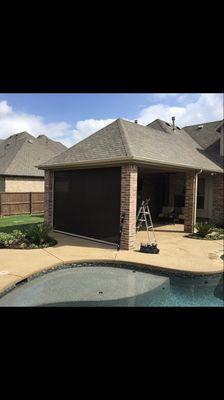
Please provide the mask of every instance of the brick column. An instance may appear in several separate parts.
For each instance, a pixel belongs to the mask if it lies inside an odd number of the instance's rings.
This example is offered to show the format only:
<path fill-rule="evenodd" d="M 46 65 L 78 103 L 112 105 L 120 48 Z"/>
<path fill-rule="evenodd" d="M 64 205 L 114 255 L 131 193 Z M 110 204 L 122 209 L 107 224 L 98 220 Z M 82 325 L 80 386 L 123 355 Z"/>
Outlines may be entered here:
<path fill-rule="evenodd" d="M 185 195 L 185 200 L 184 229 L 185 232 L 192 233 L 194 232 L 195 214 L 195 202 L 196 178 L 196 174 L 193 172 L 186 174 Z"/>
<path fill-rule="evenodd" d="M 53 192 L 53 171 L 50 170 L 46 170 L 45 173 L 45 184 L 44 203 L 44 218 L 46 223 L 52 227 L 53 227 L 53 206 L 52 202 Z"/>
<path fill-rule="evenodd" d="M 224 225 L 224 178 L 223 174 L 218 174 L 213 177 L 213 197 L 212 218 L 212 222 L 218 225 Z"/>
<path fill-rule="evenodd" d="M 137 195 L 137 166 L 132 164 L 122 165 L 121 172 L 121 216 L 124 215 L 124 219 L 121 236 L 120 244 L 120 248 L 126 250 L 131 250 L 135 248 L 136 232 L 136 217 Z"/>

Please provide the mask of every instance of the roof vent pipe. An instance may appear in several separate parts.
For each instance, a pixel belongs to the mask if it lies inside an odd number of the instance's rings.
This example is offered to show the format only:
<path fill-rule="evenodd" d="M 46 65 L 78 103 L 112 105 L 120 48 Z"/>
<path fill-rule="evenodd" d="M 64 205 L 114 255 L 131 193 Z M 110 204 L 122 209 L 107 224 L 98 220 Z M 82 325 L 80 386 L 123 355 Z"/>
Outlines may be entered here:
<path fill-rule="evenodd" d="M 172 117 L 172 128 L 174 132 L 176 130 L 175 123 L 175 117 Z"/>

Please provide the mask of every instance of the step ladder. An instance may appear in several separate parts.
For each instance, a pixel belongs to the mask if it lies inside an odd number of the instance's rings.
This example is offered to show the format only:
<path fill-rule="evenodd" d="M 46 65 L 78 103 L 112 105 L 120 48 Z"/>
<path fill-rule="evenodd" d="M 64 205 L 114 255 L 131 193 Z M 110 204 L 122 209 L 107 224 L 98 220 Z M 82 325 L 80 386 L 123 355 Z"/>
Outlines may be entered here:
<path fill-rule="evenodd" d="M 149 207 L 149 203 L 150 199 L 143 200 L 141 204 L 138 211 L 136 221 L 136 230 L 138 233 L 144 222 L 147 231 L 148 241 L 148 242 L 151 246 L 153 244 L 157 245 L 157 241 L 155 235 L 152 219 Z M 151 231 L 153 238 L 153 242 L 150 238 L 150 233 Z"/>

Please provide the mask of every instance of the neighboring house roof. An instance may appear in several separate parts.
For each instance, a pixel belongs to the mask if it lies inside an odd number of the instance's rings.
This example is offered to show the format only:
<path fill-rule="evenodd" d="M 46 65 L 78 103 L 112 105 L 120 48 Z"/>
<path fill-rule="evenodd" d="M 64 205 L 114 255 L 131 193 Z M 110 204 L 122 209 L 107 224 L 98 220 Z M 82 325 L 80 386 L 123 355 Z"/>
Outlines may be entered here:
<path fill-rule="evenodd" d="M 221 124 L 218 124 L 217 128 L 216 126 L 216 131 L 223 134 L 224 132 L 224 121 L 223 119 L 220 123 Z"/>
<path fill-rule="evenodd" d="M 55 154 L 59 153 L 67 149 L 67 147 L 62 144 L 63 143 L 57 141 L 53 141 L 53 140 L 49 138 L 45 135 L 41 134 L 43 135 L 40 135 L 36 138 L 38 142 L 39 143 L 45 146 L 45 148 L 50 149 L 50 151 L 56 152 L 55 153 Z"/>
<path fill-rule="evenodd" d="M 44 172 L 40 170 L 35 166 L 57 155 L 66 149 L 66 147 L 60 143 L 52 141 L 45 136 L 39 136 L 38 139 L 26 132 L 21 132 L 10 137 L 0 142 L 0 175 L 10 175 L 42 177 Z"/>
<path fill-rule="evenodd" d="M 220 125 L 222 121 L 215 121 L 213 122 L 205 123 L 189 126 L 184 127 L 183 129 L 188 132 L 189 135 L 198 143 L 205 149 L 207 148 L 219 140 L 220 136 L 220 134 L 217 130 Z"/>
<path fill-rule="evenodd" d="M 183 129 L 188 132 L 188 133 L 204 150 L 205 155 L 210 159 L 215 162 L 219 165 L 223 165 L 223 158 L 220 154 L 220 142 L 221 132 L 221 128 L 223 125 L 223 121 L 212 121 L 214 122 L 205 123 L 189 126 L 184 127 Z"/>
<path fill-rule="evenodd" d="M 147 125 L 147 126 L 163 132 L 170 133 L 172 128 L 172 125 L 165 121 L 158 119 L 155 120 Z M 176 127 L 177 131 L 181 129 L 178 126 L 177 125 Z"/>
<path fill-rule="evenodd" d="M 43 169 L 67 167 L 74 166 L 100 164 L 112 164 L 116 162 L 135 161 L 153 164 L 159 164 L 212 171 L 222 172 L 221 167 L 206 157 L 203 148 L 197 143 L 191 137 L 187 132 L 182 129 L 178 129 L 174 132 L 169 126 L 166 132 L 162 129 L 155 129 L 150 126 L 145 126 L 120 119 L 117 120 L 73 146 L 61 154 L 46 162 L 38 166 Z"/>

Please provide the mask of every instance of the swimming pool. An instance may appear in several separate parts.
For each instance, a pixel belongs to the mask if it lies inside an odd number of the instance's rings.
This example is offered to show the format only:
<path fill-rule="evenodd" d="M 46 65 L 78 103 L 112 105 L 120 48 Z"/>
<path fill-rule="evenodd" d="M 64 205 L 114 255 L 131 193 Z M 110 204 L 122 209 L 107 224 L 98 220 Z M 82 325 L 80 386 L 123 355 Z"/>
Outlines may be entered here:
<path fill-rule="evenodd" d="M 0 306 L 31 306 L 92 307 L 106 307 L 111 306 L 120 307 L 124 306 L 131 307 L 176 307 L 180 306 L 185 307 L 224 307 L 223 292 L 223 275 L 209 276 L 184 276 L 179 274 L 159 272 L 147 268 L 134 265 L 97 263 L 96 265 L 92 263 L 84 264 L 74 264 L 59 266 L 53 270 L 44 272 L 35 277 L 31 277 L 27 282 L 20 284 L 0 298 Z"/>

